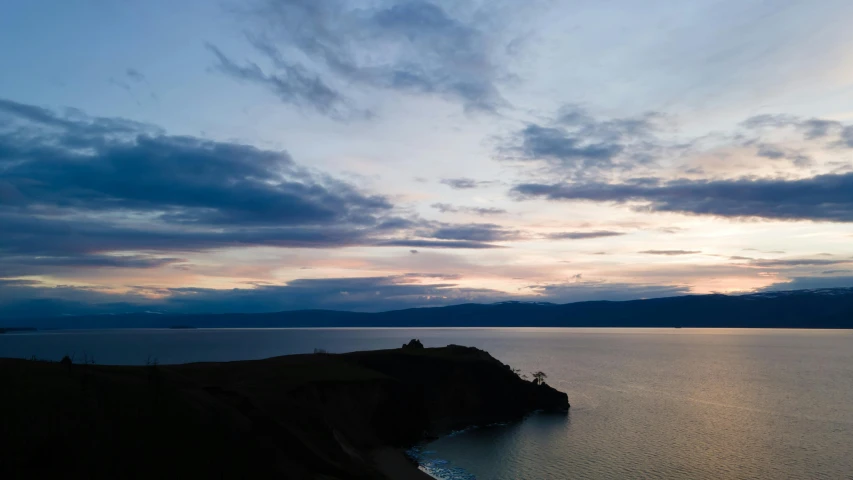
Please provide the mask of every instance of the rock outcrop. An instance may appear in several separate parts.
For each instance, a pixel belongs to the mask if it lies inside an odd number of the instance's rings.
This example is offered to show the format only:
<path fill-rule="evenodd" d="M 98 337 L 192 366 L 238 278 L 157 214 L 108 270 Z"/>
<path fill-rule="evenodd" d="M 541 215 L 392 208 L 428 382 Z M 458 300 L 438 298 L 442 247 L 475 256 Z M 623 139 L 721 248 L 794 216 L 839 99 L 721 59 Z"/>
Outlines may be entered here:
<path fill-rule="evenodd" d="M 539 385 L 519 378 L 508 366 L 503 364 L 484 351 L 471 347 L 452 345 L 438 349 L 424 349 L 420 354 L 405 350 L 397 351 L 360 352 L 343 355 L 350 361 L 393 378 L 413 391 L 419 399 L 413 402 L 421 403 L 426 414 L 427 436 L 436 436 L 467 427 L 517 420 L 534 411 L 565 412 L 570 408 L 567 394 L 558 391 L 546 384 Z"/>

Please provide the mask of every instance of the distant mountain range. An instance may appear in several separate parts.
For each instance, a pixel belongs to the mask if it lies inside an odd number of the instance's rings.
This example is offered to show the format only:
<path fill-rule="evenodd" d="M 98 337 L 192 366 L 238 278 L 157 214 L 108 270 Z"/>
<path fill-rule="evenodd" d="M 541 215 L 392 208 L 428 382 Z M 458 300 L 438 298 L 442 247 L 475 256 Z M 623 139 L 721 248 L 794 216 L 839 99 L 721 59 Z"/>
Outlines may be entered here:
<path fill-rule="evenodd" d="M 141 313 L 58 317 L 31 319 L 0 319 L 0 328 L 33 327 L 41 329 L 164 328 L 213 328 L 332 327 L 729 327 L 752 328 L 853 328 L 853 288 L 787 291 L 740 295 L 695 295 L 628 301 L 593 301 L 563 304 L 516 302 L 505 302 L 490 304 L 464 304 L 442 307 L 417 308 L 374 313 L 321 310 L 304 310 L 269 313 L 177 314 Z"/>

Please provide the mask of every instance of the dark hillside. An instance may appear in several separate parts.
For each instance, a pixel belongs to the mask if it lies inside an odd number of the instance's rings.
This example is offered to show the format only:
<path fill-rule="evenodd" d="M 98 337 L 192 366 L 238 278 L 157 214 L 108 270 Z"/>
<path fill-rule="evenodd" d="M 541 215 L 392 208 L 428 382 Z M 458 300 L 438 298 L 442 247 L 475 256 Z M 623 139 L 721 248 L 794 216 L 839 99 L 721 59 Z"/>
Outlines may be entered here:
<path fill-rule="evenodd" d="M 453 428 L 518 419 L 535 410 L 565 412 L 568 408 L 567 394 L 522 380 L 485 352 L 472 348 L 452 346 L 433 349 L 404 349 L 334 355 L 321 354 L 278 357 L 267 360 L 158 366 L 122 367 L 0 359 L 0 411 L 5 412 L 0 418 L 0 478 L 247 478 L 338 479 L 427 478 L 404 459 L 400 449 Z"/>

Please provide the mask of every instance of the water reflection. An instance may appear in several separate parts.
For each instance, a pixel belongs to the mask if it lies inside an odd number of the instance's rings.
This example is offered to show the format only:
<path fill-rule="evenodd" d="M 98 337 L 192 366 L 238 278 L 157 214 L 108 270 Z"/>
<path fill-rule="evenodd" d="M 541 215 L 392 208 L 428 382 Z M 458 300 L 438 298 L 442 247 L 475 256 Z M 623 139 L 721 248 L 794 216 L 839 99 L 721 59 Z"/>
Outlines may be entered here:
<path fill-rule="evenodd" d="M 481 480 L 673 478 L 709 479 L 730 478 L 853 478 L 853 461 L 846 446 L 853 442 L 853 374 L 853 349 L 853 339 L 849 332 L 795 332 L 787 331 L 699 333 L 693 334 L 680 333 L 605 334 L 590 331 L 580 335 L 556 334 L 527 339 L 526 346 L 502 344 L 501 339 L 490 339 L 501 359 L 526 371 L 543 368 L 557 387 L 568 392 L 572 403 L 572 415 L 561 422 L 533 417 L 523 423 L 505 428 L 442 439 L 429 445 L 437 457 L 463 468 Z"/>
<path fill-rule="evenodd" d="M 430 474 L 438 478 L 456 480 L 504 478 L 531 478 L 530 463 L 536 463 L 536 474 L 557 475 L 565 470 L 564 452 L 557 451 L 552 446 L 565 444 L 565 437 L 570 434 L 571 418 L 570 414 L 534 414 L 523 421 L 505 425 L 482 427 L 447 436 L 429 444 L 420 451 L 420 459 Z M 441 452 L 453 452 L 453 462 L 441 457 Z"/>

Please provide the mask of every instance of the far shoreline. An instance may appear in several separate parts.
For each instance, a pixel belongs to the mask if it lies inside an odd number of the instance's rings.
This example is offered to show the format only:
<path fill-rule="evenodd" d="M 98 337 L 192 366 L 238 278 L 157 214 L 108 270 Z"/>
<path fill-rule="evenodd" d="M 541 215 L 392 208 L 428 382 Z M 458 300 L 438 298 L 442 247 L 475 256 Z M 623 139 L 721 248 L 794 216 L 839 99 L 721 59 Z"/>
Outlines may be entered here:
<path fill-rule="evenodd" d="M 675 329 L 718 328 L 853 329 L 853 288 L 833 288 L 827 289 L 768 292 L 737 295 L 711 294 L 614 301 L 597 300 L 560 304 L 553 303 L 512 301 L 493 303 L 467 303 L 444 306 L 429 306 L 369 312 L 327 309 L 301 309 L 248 313 L 225 312 L 170 313 L 146 311 L 138 312 L 61 315 L 41 315 L 35 311 L 17 311 L 14 316 L 0 312 L 0 328 L 74 329 L 128 328 L 397 328 L 667 328 Z"/>

